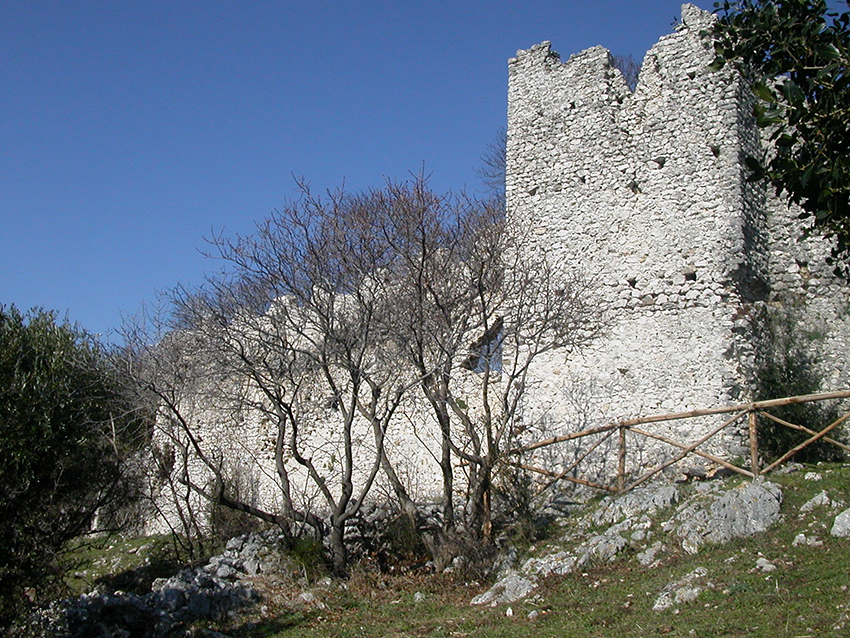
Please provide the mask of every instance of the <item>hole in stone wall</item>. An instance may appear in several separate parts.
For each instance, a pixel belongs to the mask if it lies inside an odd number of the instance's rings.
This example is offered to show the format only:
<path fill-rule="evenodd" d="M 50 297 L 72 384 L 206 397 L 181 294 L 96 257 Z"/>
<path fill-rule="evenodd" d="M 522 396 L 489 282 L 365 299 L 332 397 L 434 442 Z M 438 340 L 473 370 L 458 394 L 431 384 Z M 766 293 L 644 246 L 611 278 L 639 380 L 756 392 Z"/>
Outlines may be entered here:
<path fill-rule="evenodd" d="M 538 191 L 538 187 L 534 186 L 536 187 L 531 188 L 528 192 L 529 195 L 536 195 Z"/>
<path fill-rule="evenodd" d="M 631 288 L 635 288 L 636 286 L 637 280 L 635 277 L 631 277 L 627 279 L 627 282 Z"/>
<path fill-rule="evenodd" d="M 711 145 L 710 148 L 712 153 L 715 157 L 719 157 L 720 153 L 720 147 L 715 145 Z"/>
<path fill-rule="evenodd" d="M 655 158 L 651 161 L 655 162 L 658 166 L 658 168 L 663 168 L 666 162 L 667 157 L 661 156 L 656 158 Z"/>
<path fill-rule="evenodd" d="M 696 279 L 696 273 L 692 271 L 690 271 L 684 273 L 684 277 L 686 281 L 695 281 Z"/>

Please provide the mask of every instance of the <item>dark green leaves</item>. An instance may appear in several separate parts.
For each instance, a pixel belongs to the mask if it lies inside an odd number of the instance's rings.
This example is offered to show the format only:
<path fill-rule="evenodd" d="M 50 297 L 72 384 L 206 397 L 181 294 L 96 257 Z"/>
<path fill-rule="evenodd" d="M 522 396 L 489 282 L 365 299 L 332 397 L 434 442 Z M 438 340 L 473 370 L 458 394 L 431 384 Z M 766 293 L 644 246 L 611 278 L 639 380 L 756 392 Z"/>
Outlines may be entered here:
<path fill-rule="evenodd" d="M 710 68 L 718 69 L 731 62 L 751 81 L 751 88 L 758 101 L 755 107 L 757 122 L 775 148 L 768 161 L 747 161 L 754 179 L 767 179 L 777 191 L 803 208 L 803 218 L 809 218 L 820 233 L 835 240 L 833 259 L 843 262 L 842 271 L 850 272 L 850 172 L 850 79 L 847 74 L 850 45 L 850 12 L 838 14 L 828 12 L 825 0 L 747 0 L 733 2 L 727 1 L 715 3 L 720 18 L 714 30 L 716 58 Z"/>
<path fill-rule="evenodd" d="M 68 539 L 87 530 L 94 513 L 117 495 L 121 478 L 118 452 L 130 411 L 104 364 L 104 356 L 97 344 L 78 328 L 58 322 L 52 313 L 36 310 L 26 314 L 0 305 L 0 627 L 12 614 L 23 599 L 21 587 L 38 585 L 39 592 L 45 588 L 41 577 L 56 571 L 55 557 Z"/>

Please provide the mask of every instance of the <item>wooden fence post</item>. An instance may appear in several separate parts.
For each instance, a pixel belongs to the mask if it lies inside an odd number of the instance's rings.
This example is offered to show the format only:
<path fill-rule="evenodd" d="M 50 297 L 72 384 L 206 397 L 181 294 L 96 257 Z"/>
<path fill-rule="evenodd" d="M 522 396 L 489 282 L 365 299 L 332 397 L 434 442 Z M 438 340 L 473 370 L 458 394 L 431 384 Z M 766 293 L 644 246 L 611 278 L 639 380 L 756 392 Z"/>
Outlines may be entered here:
<path fill-rule="evenodd" d="M 757 428 L 757 414 L 756 410 L 751 408 L 748 414 L 749 440 L 751 463 L 751 471 L 754 477 L 759 477 L 758 443 Z"/>
<path fill-rule="evenodd" d="M 622 493 L 624 489 L 625 485 L 626 450 L 626 429 L 622 424 L 619 428 L 619 456 L 618 465 L 617 488 L 617 493 Z"/>

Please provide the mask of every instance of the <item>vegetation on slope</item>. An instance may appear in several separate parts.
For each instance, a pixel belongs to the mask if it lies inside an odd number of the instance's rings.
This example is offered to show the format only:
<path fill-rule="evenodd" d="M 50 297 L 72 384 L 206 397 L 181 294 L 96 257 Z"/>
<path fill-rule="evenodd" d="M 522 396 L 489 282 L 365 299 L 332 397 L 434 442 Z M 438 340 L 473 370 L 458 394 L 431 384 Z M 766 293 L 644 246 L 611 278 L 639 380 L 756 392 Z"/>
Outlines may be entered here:
<path fill-rule="evenodd" d="M 695 556 L 683 552 L 671 538 L 670 550 L 657 566 L 640 567 L 632 555 L 562 577 L 550 577 L 525 601 L 494 607 L 470 607 L 469 600 L 489 585 L 459 571 L 433 575 L 422 569 L 398 564 L 383 572 L 369 559 L 356 564 L 348 581 L 333 581 L 312 575 L 309 597 L 297 597 L 305 582 L 295 577 L 264 587 L 264 600 L 247 614 L 225 622 L 196 627 L 194 636 L 221 634 L 235 638 L 287 638 L 291 636 L 418 636 L 496 637 L 501 636 L 636 636 L 842 636 L 850 629 L 850 591 L 845 568 L 850 562 L 850 539 L 830 536 L 834 516 L 850 504 L 850 465 L 823 464 L 769 479 L 783 486 L 783 519 L 766 533 L 716 546 L 703 546 Z M 704 589 L 695 600 L 659 612 L 652 609 L 666 586 L 701 567 L 708 572 L 701 582 Z M 845 504 L 800 513 L 801 506 L 824 489 L 832 501 Z M 522 553 L 532 556 L 551 540 L 525 546 Z M 822 544 L 794 543 L 800 532 Z M 767 572 L 756 563 L 763 558 L 776 568 Z M 552 540 L 565 530 L 551 529 Z"/>

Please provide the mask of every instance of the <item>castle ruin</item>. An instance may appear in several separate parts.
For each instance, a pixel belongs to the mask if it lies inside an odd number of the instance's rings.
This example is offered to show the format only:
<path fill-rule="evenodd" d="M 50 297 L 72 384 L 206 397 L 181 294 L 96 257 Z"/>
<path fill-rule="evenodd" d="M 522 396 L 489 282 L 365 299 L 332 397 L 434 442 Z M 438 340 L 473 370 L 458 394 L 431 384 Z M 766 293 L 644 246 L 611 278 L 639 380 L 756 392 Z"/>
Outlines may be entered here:
<path fill-rule="evenodd" d="M 783 329 L 794 338 L 793 352 L 805 358 L 817 373 L 810 391 L 845 389 L 850 379 L 844 360 L 850 338 L 848 282 L 834 277 L 826 261 L 831 245 L 818 237 L 801 240 L 802 227 L 794 211 L 763 184 L 749 182 L 744 158 L 761 153 L 762 141 L 753 116 L 753 96 L 733 68 L 712 72 L 711 14 L 686 3 L 676 32 L 661 39 L 645 56 L 635 92 L 631 91 L 605 48 L 593 47 L 562 62 L 547 41 L 520 52 L 509 63 L 506 197 L 509 222 L 528 231 L 526 250 L 549 256 L 567 268 L 582 271 L 605 318 L 605 332 L 578 353 L 550 353 L 534 363 L 523 412 L 535 437 L 559 435 L 628 418 L 753 401 L 760 393 L 783 397 L 784 387 L 764 388 L 763 370 Z M 233 406 L 217 404 L 214 386 L 209 394 L 189 388 L 186 408 L 204 440 L 232 467 L 244 466 L 246 486 L 259 502 L 274 504 L 278 491 L 274 466 L 275 426 L 259 412 L 233 414 Z M 439 493 L 439 428 L 413 398 L 403 424 L 388 435 L 387 445 L 414 498 L 426 500 Z M 728 432 L 708 449 L 725 457 L 743 453 L 744 432 Z M 332 410 L 318 406 L 313 435 L 333 446 Z M 666 453 L 657 445 L 630 457 L 630 471 L 658 463 Z M 690 421 L 669 423 L 664 434 L 685 442 L 700 436 Z M 609 474 L 616 461 L 610 447 L 595 451 L 596 471 Z M 305 501 L 316 499 L 302 474 L 293 474 L 293 487 Z M 158 507 L 166 520 L 181 513 L 162 494 Z M 542 459 L 555 471 L 572 451 Z M 188 458 L 186 467 L 203 477 L 203 463 Z"/>
<path fill-rule="evenodd" d="M 532 404 L 538 418 L 567 428 L 640 416 L 752 401 L 757 392 L 783 396 L 783 389 L 759 387 L 761 374 L 779 323 L 793 330 L 796 350 L 811 358 L 818 372 L 818 390 L 844 389 L 849 379 L 844 360 L 850 334 L 847 283 L 834 277 L 825 261 L 831 245 L 819 237 L 800 241 L 802 229 L 794 211 L 763 184 L 749 182 L 745 156 L 760 154 L 762 141 L 754 117 L 751 91 L 733 68 L 709 70 L 715 55 L 708 32 L 715 17 L 687 3 L 675 32 L 662 38 L 644 57 L 636 91 L 630 91 L 607 50 L 596 46 L 561 61 L 547 41 L 521 52 L 509 62 L 507 169 L 507 210 L 514 222 L 531 230 L 530 250 L 548 251 L 572 267 L 580 267 L 591 282 L 608 317 L 608 332 L 577 357 L 551 357 L 536 368 Z M 681 440 L 693 440 L 692 423 L 680 421 L 669 434 Z M 717 444 L 726 454 L 740 451 L 734 435 Z"/>

